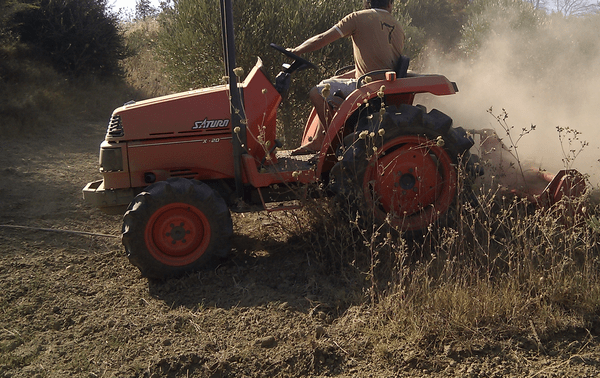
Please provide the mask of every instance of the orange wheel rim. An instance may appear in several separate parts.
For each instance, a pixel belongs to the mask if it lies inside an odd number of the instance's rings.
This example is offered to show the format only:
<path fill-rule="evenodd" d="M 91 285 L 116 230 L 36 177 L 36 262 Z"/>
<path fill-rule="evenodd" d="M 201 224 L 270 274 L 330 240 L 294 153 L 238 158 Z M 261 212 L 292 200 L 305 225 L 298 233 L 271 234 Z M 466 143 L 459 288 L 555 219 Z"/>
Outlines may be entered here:
<path fill-rule="evenodd" d="M 204 214 L 194 206 L 184 203 L 173 203 L 162 207 L 153 214 L 149 220 L 145 232 L 145 243 L 152 256 L 162 263 L 171 266 L 183 266 L 191 263 L 198 259 L 206 250 L 210 241 L 211 229 L 208 220 Z"/>
<path fill-rule="evenodd" d="M 389 219 L 392 225 L 406 231 L 423 229 L 435 221 L 448 210 L 456 193 L 456 171 L 447 152 L 425 137 L 415 136 L 406 136 L 395 139 L 381 148 L 385 153 L 372 158 L 365 173 L 363 184 L 363 189 L 370 205 L 374 206 L 376 218 L 381 221 L 389 215 Z"/>

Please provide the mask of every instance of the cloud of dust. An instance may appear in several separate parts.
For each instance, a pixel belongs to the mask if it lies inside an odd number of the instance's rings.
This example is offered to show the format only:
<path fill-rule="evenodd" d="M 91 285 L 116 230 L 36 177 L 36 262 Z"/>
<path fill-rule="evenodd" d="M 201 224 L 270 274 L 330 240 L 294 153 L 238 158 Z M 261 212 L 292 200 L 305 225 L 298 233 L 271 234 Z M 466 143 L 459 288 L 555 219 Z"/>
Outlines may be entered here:
<path fill-rule="evenodd" d="M 425 72 L 440 73 L 458 84 L 459 93 L 453 96 L 446 96 L 435 99 L 432 105 L 451 116 L 455 125 L 470 129 L 494 128 L 500 137 L 506 136 L 494 117 L 486 111 L 492 107 L 494 115 L 499 115 L 504 108 L 508 115 L 507 123 L 514 127 L 512 136 L 517 139 L 521 130 L 536 124 L 536 129 L 522 138 L 518 144 L 519 155 L 527 162 L 553 173 L 565 167 L 563 159 L 570 149 L 580 150 L 580 141 L 575 141 L 571 147 L 566 140 L 560 143 L 557 126 L 574 129 L 582 133 L 578 138 L 589 143 L 575 160 L 572 167 L 591 176 L 592 183 L 597 186 L 600 181 L 600 66 L 600 15 L 590 15 L 584 18 L 564 18 L 558 15 L 551 15 L 536 29 L 526 33 L 505 28 L 492 32 L 482 45 L 477 54 L 469 60 L 450 60 L 446 57 L 431 57 Z"/>

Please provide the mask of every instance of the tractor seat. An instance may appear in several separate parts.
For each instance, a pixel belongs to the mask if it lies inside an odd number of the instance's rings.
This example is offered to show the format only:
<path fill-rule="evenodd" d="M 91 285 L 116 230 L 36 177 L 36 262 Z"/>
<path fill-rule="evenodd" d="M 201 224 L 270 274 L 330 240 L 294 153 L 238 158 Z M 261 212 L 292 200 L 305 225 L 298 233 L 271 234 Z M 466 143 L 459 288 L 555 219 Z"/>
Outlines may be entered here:
<path fill-rule="evenodd" d="M 407 77 L 408 70 L 410 59 L 408 56 L 401 55 L 396 63 L 394 70 L 396 72 L 397 78 L 403 78 Z M 335 109 L 337 109 L 349 94 L 350 93 L 346 94 L 339 90 L 333 94 L 333 99 L 329 101 L 329 105 Z M 358 79 L 357 83 L 361 82 L 364 77 L 373 75 L 383 75 L 390 70 L 379 70 L 370 72 L 362 76 Z M 342 71 L 343 70 L 354 67 L 354 66 L 343 67 Z"/>

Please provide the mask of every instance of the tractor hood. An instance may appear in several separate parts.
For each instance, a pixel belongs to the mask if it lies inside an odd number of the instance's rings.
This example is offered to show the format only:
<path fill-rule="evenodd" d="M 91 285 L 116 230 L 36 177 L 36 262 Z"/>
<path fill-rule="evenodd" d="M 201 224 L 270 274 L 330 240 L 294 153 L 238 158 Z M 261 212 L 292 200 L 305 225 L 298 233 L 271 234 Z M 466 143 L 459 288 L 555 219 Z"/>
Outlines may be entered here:
<path fill-rule="evenodd" d="M 129 103 L 116 109 L 113 113 L 109 124 L 106 137 L 107 141 L 120 141 L 143 140 L 178 136 L 212 134 L 230 131 L 230 112 L 227 85 L 222 85 L 214 87 L 179 93 L 142 101 Z"/>

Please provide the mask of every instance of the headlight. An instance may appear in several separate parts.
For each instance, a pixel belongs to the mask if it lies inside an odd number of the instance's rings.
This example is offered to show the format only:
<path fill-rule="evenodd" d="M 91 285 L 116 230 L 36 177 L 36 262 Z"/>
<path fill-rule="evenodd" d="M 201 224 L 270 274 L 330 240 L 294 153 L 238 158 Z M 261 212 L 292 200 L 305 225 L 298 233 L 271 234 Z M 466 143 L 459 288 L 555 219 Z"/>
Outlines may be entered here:
<path fill-rule="evenodd" d="M 108 146 L 104 146 L 104 142 L 100 149 L 99 163 L 102 171 L 106 172 L 111 171 L 123 171 L 123 160 L 121 147 Z"/>

